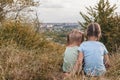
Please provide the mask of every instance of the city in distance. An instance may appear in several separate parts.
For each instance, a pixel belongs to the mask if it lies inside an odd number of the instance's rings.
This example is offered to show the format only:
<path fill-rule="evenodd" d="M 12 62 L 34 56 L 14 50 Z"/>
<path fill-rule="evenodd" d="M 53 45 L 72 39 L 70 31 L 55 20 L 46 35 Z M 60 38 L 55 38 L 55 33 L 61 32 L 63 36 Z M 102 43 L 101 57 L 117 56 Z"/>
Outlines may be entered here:
<path fill-rule="evenodd" d="M 43 31 L 47 30 L 51 31 L 55 31 L 68 30 L 74 29 L 78 28 L 76 29 L 80 28 L 80 25 L 77 23 L 42 23 L 41 26 L 42 30 L 45 30 Z"/>

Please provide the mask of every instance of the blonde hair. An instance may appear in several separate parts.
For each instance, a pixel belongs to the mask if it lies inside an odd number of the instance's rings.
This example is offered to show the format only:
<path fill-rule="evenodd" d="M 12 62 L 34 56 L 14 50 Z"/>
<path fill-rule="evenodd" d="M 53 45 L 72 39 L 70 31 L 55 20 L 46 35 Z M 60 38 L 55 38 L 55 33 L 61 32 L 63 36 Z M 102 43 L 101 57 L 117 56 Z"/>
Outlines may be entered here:
<path fill-rule="evenodd" d="M 67 36 L 67 45 L 69 45 L 75 42 L 78 43 L 78 47 L 80 42 L 81 43 L 84 39 L 83 35 L 81 31 L 76 29 L 73 29 Z"/>

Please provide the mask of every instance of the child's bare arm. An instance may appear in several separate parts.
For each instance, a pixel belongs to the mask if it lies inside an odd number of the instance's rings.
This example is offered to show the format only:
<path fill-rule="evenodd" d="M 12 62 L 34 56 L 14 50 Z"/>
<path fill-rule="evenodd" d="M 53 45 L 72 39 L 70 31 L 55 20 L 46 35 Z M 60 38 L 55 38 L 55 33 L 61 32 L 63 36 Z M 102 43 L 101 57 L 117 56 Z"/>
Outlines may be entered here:
<path fill-rule="evenodd" d="M 79 52 L 78 58 L 73 68 L 73 74 L 75 74 L 79 69 L 82 64 L 83 58 L 83 53 Z"/>
<path fill-rule="evenodd" d="M 110 63 L 108 54 L 105 54 L 104 57 L 104 61 L 106 68 L 109 68 L 110 67 Z"/>

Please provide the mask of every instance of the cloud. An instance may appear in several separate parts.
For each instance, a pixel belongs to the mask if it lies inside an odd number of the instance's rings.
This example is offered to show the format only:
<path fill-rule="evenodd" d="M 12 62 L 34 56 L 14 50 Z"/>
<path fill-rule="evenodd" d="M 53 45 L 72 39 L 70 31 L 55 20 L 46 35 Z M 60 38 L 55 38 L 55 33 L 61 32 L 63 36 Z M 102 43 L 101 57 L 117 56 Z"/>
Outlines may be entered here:
<path fill-rule="evenodd" d="M 40 1 L 41 3 L 40 8 L 70 8 L 71 6 L 70 2 L 65 0 L 42 0 Z"/>
<path fill-rule="evenodd" d="M 41 5 L 40 6 L 38 9 L 39 13 L 39 17 L 42 21 L 43 19 L 43 22 L 77 22 L 78 20 L 82 20 L 82 19 L 79 13 L 80 11 L 85 13 L 87 12 L 85 8 L 85 7 L 94 6 L 100 1 L 98 0 L 40 0 Z M 111 4 L 116 3 L 117 1 L 117 5 L 120 5 L 120 3 L 118 1 L 110 0 L 109 0 Z M 120 12 L 120 7 L 115 11 Z"/>
<path fill-rule="evenodd" d="M 64 5 L 56 4 L 43 4 L 45 5 L 41 5 L 40 8 L 64 8 Z"/>

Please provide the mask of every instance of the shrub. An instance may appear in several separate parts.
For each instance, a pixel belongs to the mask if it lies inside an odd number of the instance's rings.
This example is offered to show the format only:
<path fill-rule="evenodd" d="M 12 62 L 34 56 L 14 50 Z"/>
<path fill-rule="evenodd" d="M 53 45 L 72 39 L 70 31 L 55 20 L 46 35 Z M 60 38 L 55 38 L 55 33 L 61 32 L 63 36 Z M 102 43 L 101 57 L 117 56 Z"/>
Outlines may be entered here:
<path fill-rule="evenodd" d="M 48 80 L 49 79 L 53 80 L 55 74 L 60 72 L 62 60 L 62 54 L 64 50 L 64 46 L 62 46 L 59 44 L 55 43 L 51 41 L 47 41 L 42 34 L 38 33 L 36 33 L 33 27 L 28 25 L 29 24 L 17 23 L 16 24 L 13 22 L 4 22 L 0 28 L 0 65 L 0 79 L 3 80 Z"/>
<path fill-rule="evenodd" d="M 47 45 L 47 42 L 43 36 L 43 35 L 40 34 L 35 32 L 34 28 L 31 26 L 27 24 L 28 25 L 19 22 L 19 23 L 12 22 L 8 21 L 10 22 L 4 22 L 1 28 L 0 29 L 0 38 L 1 36 L 0 40 L 0 44 L 1 46 L 4 42 L 5 44 L 8 43 L 12 43 L 10 42 L 14 43 L 18 43 L 16 44 L 22 48 L 32 49 L 43 48 L 46 43 Z"/>

